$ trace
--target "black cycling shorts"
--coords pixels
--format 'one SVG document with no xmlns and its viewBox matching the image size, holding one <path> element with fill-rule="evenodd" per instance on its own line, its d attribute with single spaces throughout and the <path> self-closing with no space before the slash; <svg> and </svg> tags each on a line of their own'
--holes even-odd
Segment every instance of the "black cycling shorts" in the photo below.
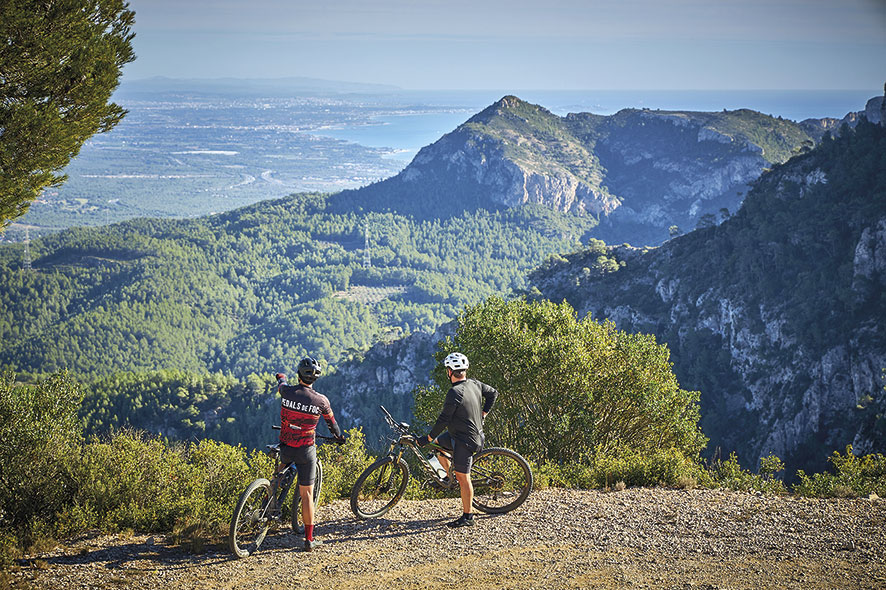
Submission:
<svg viewBox="0 0 886 590">
<path fill-rule="evenodd" d="M 315 476 L 317 469 L 317 463 L 316 446 L 312 445 L 300 447 L 292 447 L 280 442 L 280 454 L 281 460 L 284 464 L 295 463 L 297 470 L 298 484 L 302 486 L 312 486 L 315 482 Z"/>
<path fill-rule="evenodd" d="M 482 444 L 479 449 L 475 449 L 460 441 L 452 438 L 448 432 L 445 432 L 436 439 L 437 444 L 451 451 L 453 455 L 452 462 L 452 469 L 457 472 L 466 474 L 470 473 L 473 460 L 473 456 L 477 454 L 482 448 Z"/>
</svg>

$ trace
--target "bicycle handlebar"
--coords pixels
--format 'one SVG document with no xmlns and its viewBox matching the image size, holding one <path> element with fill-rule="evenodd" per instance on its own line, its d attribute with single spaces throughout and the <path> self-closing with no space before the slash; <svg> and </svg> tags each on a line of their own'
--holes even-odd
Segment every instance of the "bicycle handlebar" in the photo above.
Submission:
<svg viewBox="0 0 886 590">
<path fill-rule="evenodd" d="M 384 406 L 379 406 L 385 416 L 386 421 L 392 429 L 397 432 L 400 436 L 408 436 L 416 439 L 418 435 L 411 432 L 409 424 L 402 422 L 398 423 Z"/>
<path fill-rule="evenodd" d="M 387 409 L 382 405 L 379 405 L 380 408 L 389 422 L 395 424 L 396 424 L 396 422 L 393 417 Z"/>
</svg>

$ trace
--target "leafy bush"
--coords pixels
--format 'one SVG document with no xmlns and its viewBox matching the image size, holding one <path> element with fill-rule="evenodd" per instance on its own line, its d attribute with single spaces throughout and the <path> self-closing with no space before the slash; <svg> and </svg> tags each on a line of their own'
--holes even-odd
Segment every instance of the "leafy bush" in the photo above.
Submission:
<svg viewBox="0 0 886 590">
<path fill-rule="evenodd" d="M 686 482 L 706 483 L 708 479 L 704 470 L 696 460 L 687 457 L 679 448 L 662 448 L 644 452 L 640 452 L 630 449 L 621 449 L 610 453 L 599 452 L 594 455 L 591 465 L 592 481 L 595 487 L 610 487 L 620 481 L 629 486 L 652 486 L 661 485 L 673 487 L 695 487 Z"/>
<path fill-rule="evenodd" d="M 338 499 L 350 497 L 351 488 L 356 480 L 363 471 L 375 458 L 368 455 L 365 445 L 365 436 L 360 428 L 352 428 L 345 433 L 346 441 L 343 445 L 324 444 L 318 447 L 318 456 L 323 464 L 323 481 L 319 503 L 324 504 Z"/>
<path fill-rule="evenodd" d="M 110 532 L 129 529 L 147 532 L 173 532 L 173 541 L 190 543 L 193 549 L 199 549 L 207 541 L 214 542 L 224 534 L 236 500 L 247 484 L 260 474 L 265 475 L 272 471 L 270 459 L 262 453 L 209 440 L 190 445 L 170 445 L 139 432 L 126 430 L 118 432 L 103 440 L 94 439 L 85 445 L 74 475 L 79 487 L 70 507 L 57 516 L 57 534 L 67 536 L 86 529 L 97 529 Z"/>
<path fill-rule="evenodd" d="M 271 459 L 261 451 L 247 451 L 243 446 L 234 446 L 206 439 L 186 448 L 186 457 L 196 476 L 194 487 L 201 501 L 201 510 L 195 512 L 202 518 L 210 522 L 227 524 L 231 516 L 235 504 L 245 486 L 257 477 L 263 477 L 272 471 Z"/>
<path fill-rule="evenodd" d="M 776 478 L 776 474 L 784 469 L 784 465 L 778 457 L 771 455 L 761 459 L 760 473 L 756 474 L 743 469 L 738 462 L 736 454 L 732 452 L 726 461 L 714 461 L 709 468 L 713 486 L 740 491 L 749 491 L 754 490 L 766 493 L 783 494 L 787 492 L 783 482 Z"/>
<path fill-rule="evenodd" d="M 801 470 L 797 474 L 800 481 L 792 490 L 799 495 L 811 497 L 860 497 L 875 494 L 881 497 L 886 497 L 886 456 L 878 453 L 861 456 L 857 456 L 853 453 L 852 446 L 848 444 L 845 456 L 836 451 L 828 459 L 832 464 L 837 473 L 817 473 L 809 476 Z"/>
<path fill-rule="evenodd" d="M 667 346 L 656 344 L 654 337 L 618 331 L 612 322 L 599 323 L 589 317 L 579 320 L 569 303 L 509 301 L 493 297 L 459 315 L 456 336 L 442 342 L 436 357 L 441 364 L 445 355 L 458 349 L 471 359 L 469 375 L 496 387 L 501 393 L 486 422 L 489 442 L 505 445 L 538 462 L 570 463 L 584 450 L 596 449 L 605 453 L 621 448 L 652 452 L 657 449 L 677 449 L 687 457 L 696 457 L 707 441 L 698 427 L 698 393 L 681 390 L 671 369 Z M 416 391 L 415 416 L 429 423 L 436 418 L 450 384 L 441 370 L 436 376 L 436 386 Z"/>
<path fill-rule="evenodd" d="M 647 452 L 624 448 L 615 450 L 608 450 L 599 449 L 585 462 L 572 462 L 561 465 L 547 463 L 536 470 L 539 487 L 566 487 L 580 489 L 591 489 L 596 488 L 609 489 L 621 486 L 643 487 L 662 486 L 685 488 L 692 488 L 698 485 L 709 485 L 711 478 L 698 462 L 685 456 L 679 449 L 658 449 Z"/>
<path fill-rule="evenodd" d="M 187 463 L 183 447 L 170 447 L 157 439 L 150 439 L 135 431 L 120 431 L 105 441 L 95 440 L 85 446 L 76 474 L 80 487 L 71 513 L 76 519 L 69 522 L 110 531 L 128 528 L 146 531 L 170 530 L 177 518 L 186 514 L 196 501 L 192 481 L 197 478 L 197 472 Z"/>
<path fill-rule="evenodd" d="M 50 516 L 64 507 L 74 495 L 77 481 L 73 469 L 79 455 L 82 438 L 77 413 L 82 394 L 78 386 L 65 374 L 54 375 L 34 385 L 17 385 L 12 372 L 6 372 L 0 378 L 0 505 L 0 530 L 12 530 L 14 535 L 27 540 L 32 534 L 39 518 Z M 8 545 L 8 541 L 1 541 L 4 547 Z"/>
</svg>

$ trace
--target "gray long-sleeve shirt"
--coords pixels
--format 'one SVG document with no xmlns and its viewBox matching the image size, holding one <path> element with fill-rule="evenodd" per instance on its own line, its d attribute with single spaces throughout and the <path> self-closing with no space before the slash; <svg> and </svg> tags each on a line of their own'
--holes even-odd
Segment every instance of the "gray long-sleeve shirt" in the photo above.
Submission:
<svg viewBox="0 0 886 590">
<path fill-rule="evenodd" d="M 467 379 L 454 384 L 447 393 L 441 412 L 430 433 L 432 439 L 440 435 L 447 428 L 452 438 L 478 450 L 483 444 L 483 414 L 490 411 L 498 394 L 496 390 L 490 386 L 473 379 Z"/>
</svg>

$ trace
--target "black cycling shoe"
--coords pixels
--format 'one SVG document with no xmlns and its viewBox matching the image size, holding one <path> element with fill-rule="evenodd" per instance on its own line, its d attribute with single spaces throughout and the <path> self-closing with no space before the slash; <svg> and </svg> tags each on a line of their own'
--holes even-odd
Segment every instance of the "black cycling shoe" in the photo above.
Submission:
<svg viewBox="0 0 886 590">
<path fill-rule="evenodd" d="M 314 540 L 310 541 L 307 539 L 304 540 L 304 551 L 309 552 L 313 551 L 313 549 L 323 544 L 321 540 L 315 538 Z"/>
<path fill-rule="evenodd" d="M 457 528 L 467 526 L 474 526 L 474 518 L 467 518 L 463 515 L 455 520 L 446 524 L 450 528 Z"/>
</svg>

